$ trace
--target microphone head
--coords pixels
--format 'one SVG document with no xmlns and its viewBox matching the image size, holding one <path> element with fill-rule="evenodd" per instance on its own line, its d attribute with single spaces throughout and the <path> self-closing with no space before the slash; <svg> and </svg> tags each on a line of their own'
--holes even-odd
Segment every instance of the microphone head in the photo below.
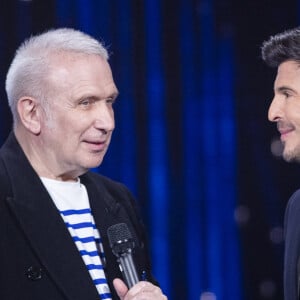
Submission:
<svg viewBox="0 0 300 300">
<path fill-rule="evenodd" d="M 109 241 L 110 247 L 111 247 L 114 254 L 119 257 L 121 255 L 125 253 L 131 252 L 134 249 L 135 245 L 133 238 L 131 234 L 127 225 L 127 224 L 123 223 L 119 223 L 109 227 L 107 230 L 107 233 Z"/>
</svg>

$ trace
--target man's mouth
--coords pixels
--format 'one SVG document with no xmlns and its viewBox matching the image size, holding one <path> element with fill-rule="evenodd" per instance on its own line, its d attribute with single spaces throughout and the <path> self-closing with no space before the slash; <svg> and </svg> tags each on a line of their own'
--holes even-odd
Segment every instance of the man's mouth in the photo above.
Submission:
<svg viewBox="0 0 300 300">
<path fill-rule="evenodd" d="M 281 128 L 280 130 L 279 128 L 280 136 L 281 140 L 284 141 L 285 141 L 287 137 L 290 133 L 294 131 L 294 129 L 290 128 Z"/>
<path fill-rule="evenodd" d="M 294 131 L 294 129 L 295 129 L 293 125 L 289 124 L 283 124 L 282 122 L 278 122 L 277 124 L 277 128 L 281 136 L 279 137 L 281 137 L 281 141 L 284 141 L 290 133 Z"/>
<path fill-rule="evenodd" d="M 97 152 L 105 150 L 106 146 L 106 141 L 93 141 L 87 140 L 85 141 L 84 141 L 88 146 L 90 150 Z"/>
</svg>

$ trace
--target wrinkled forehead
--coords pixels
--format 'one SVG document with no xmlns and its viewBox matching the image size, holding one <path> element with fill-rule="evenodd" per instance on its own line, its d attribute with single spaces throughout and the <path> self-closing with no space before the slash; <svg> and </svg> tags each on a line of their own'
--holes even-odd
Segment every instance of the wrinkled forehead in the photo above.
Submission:
<svg viewBox="0 0 300 300">
<path fill-rule="evenodd" d="M 49 66 L 49 71 L 47 75 L 46 82 L 48 92 L 48 96 L 54 96 L 62 95 L 71 99 L 79 96 L 83 94 L 89 94 L 96 97 L 111 97 L 111 95 L 117 95 L 118 91 L 115 85 L 110 67 L 107 60 L 98 55 L 88 55 L 63 53 L 62 55 L 57 55 L 53 57 Z"/>
<path fill-rule="evenodd" d="M 94 73 L 103 74 L 99 79 L 113 81 L 112 71 L 108 62 L 106 59 L 99 55 L 91 54 L 86 54 L 71 52 L 60 51 L 51 55 L 48 62 L 48 72 L 47 77 L 49 84 L 53 84 L 58 86 L 67 88 L 68 85 L 72 84 L 72 80 L 76 79 L 76 75 L 84 77 L 85 76 L 89 76 Z"/>
</svg>

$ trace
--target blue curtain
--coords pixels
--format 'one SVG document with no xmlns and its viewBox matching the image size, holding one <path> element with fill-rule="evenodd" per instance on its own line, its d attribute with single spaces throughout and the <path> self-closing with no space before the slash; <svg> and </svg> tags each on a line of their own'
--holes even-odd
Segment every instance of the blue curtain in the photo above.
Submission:
<svg viewBox="0 0 300 300">
<path fill-rule="evenodd" d="M 117 84 L 120 90 L 120 98 L 116 107 L 117 128 L 111 149 L 103 165 L 97 171 L 126 183 L 140 200 L 149 231 L 154 272 L 162 287 L 171 299 L 197 299 L 206 292 L 211 292 L 219 299 L 241 299 L 239 244 L 234 215 L 236 200 L 236 130 L 233 85 L 234 70 L 233 37 L 229 32 L 216 32 L 214 26 L 214 2 L 209 0 L 196 3 L 185 1 L 176 1 L 168 4 L 157 0 L 147 0 L 139 4 L 129 1 L 79 1 L 56 1 L 57 25 L 62 26 L 74 26 L 104 40 L 110 47 L 112 54 L 111 60 Z"/>
</svg>

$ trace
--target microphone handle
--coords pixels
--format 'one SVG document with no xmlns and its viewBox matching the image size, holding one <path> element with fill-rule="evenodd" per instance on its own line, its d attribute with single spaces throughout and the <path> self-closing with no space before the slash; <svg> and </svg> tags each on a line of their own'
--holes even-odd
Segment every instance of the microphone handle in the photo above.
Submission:
<svg viewBox="0 0 300 300">
<path fill-rule="evenodd" d="M 126 284 L 129 289 L 139 281 L 137 273 L 132 256 L 131 252 L 124 252 L 126 253 L 122 253 L 118 258 L 121 270 L 123 274 L 124 279 Z"/>
</svg>

